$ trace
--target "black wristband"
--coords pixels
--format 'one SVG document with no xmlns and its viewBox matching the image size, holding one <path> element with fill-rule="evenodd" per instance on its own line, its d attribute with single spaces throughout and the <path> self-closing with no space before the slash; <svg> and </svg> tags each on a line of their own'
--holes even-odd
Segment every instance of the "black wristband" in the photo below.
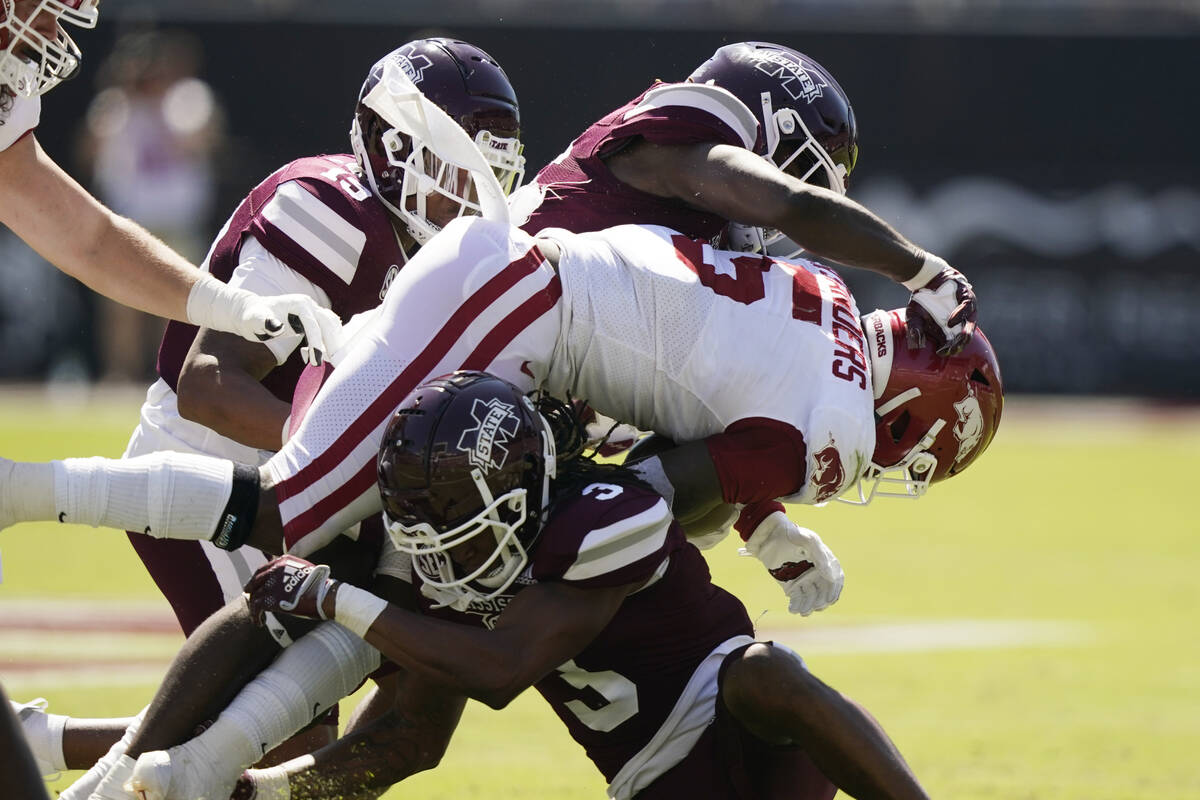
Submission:
<svg viewBox="0 0 1200 800">
<path fill-rule="evenodd" d="M 258 510 L 260 483 L 259 471 L 257 467 L 235 463 L 230 497 L 220 517 L 217 528 L 211 539 L 212 543 L 219 548 L 229 551 L 235 550 L 244 544 L 250 537 Z"/>
</svg>

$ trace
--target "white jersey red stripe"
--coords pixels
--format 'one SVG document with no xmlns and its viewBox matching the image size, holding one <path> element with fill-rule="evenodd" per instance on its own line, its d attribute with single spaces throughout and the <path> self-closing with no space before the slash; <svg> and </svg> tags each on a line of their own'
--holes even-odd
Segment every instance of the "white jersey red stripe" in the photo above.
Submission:
<svg viewBox="0 0 1200 800">
<path fill-rule="evenodd" d="M 510 238 L 508 226 L 489 226 L 478 220 L 465 220 L 438 235 L 395 279 L 377 319 L 362 330 L 288 444 L 267 466 L 275 481 L 285 535 L 284 544 L 292 552 L 307 554 L 367 514 L 380 510 L 374 469 L 379 439 L 397 404 L 425 379 L 461 368 L 486 369 L 530 390 L 533 380 L 518 369 L 525 360 L 546 361 L 557 337 L 558 315 L 554 312 L 562 294 L 558 277 L 528 236 Z M 477 227 L 484 235 L 467 235 Z"/>
</svg>

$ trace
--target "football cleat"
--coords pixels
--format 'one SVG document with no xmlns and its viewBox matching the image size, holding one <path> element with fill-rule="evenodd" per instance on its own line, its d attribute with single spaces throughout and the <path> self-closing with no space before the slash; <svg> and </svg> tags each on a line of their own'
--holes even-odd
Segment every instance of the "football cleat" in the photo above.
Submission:
<svg viewBox="0 0 1200 800">
<path fill-rule="evenodd" d="M 10 702 L 12 711 L 19 721 L 26 741 L 33 755 L 40 774 L 44 777 L 50 778 L 58 775 L 65 767 L 62 754 L 62 732 L 68 717 L 57 715 L 46 713 L 47 701 L 43 698 L 37 698 L 27 703 Z"/>
</svg>

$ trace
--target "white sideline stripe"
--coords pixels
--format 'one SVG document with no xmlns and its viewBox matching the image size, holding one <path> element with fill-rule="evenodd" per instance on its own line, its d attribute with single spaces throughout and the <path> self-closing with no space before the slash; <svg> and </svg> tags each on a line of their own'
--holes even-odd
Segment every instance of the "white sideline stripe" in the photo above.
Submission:
<svg viewBox="0 0 1200 800">
<path fill-rule="evenodd" d="M 110 665 L 100 668 L 77 664 L 26 670 L 0 670 L 0 679 L 9 695 L 17 696 L 32 690 L 44 691 L 48 688 L 119 687 L 158 686 L 166 673 L 170 661 L 164 661 L 159 665 L 138 664 L 126 666 Z"/>
<path fill-rule="evenodd" d="M 806 628 L 760 628 L 755 638 L 777 640 L 795 649 L 802 655 L 829 655 L 871 653 L 933 652 L 951 650 L 993 649 L 1030 647 L 1070 647 L 1088 644 L 1097 639 L 1093 628 L 1085 623 L 1070 621 L 1011 620 L 973 620 L 967 619 L 833 626 L 814 625 Z"/>
</svg>

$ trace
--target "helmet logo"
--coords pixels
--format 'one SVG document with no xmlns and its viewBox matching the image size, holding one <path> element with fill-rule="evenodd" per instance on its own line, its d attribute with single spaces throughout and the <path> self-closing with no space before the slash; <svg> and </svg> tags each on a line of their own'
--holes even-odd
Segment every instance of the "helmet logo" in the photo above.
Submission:
<svg viewBox="0 0 1200 800">
<path fill-rule="evenodd" d="M 509 452 L 505 446 L 518 432 L 520 422 L 514 411 L 516 407 L 494 398 L 486 402 L 480 399 L 474 399 L 471 414 L 478 426 L 463 431 L 457 446 L 458 450 L 467 452 L 469 463 L 485 472 L 503 467 Z"/>
<path fill-rule="evenodd" d="M 779 78 L 781 86 L 793 100 L 803 100 L 809 104 L 823 96 L 823 89 L 828 87 L 828 83 L 822 79 L 819 74 L 811 73 L 806 69 L 802 61 L 794 60 L 783 54 L 771 51 L 763 51 L 758 54 L 760 58 L 756 65 L 757 69 L 772 77 Z"/>
<path fill-rule="evenodd" d="M 954 463 L 957 465 L 973 452 L 982 439 L 984 428 L 983 413 L 973 385 L 968 382 L 967 393 L 963 400 L 953 403 L 958 419 L 953 427 L 952 431 L 959 444 Z"/>
<path fill-rule="evenodd" d="M 814 502 L 825 502 L 839 494 L 846 480 L 846 475 L 835 440 L 831 437 L 828 444 L 814 454 L 810 468 L 810 476 L 809 483 L 817 488 Z"/>
<path fill-rule="evenodd" d="M 422 81 L 424 71 L 432 66 L 432 61 L 428 56 L 421 54 L 411 58 L 406 55 L 400 54 L 397 58 L 398 65 L 403 72 L 414 84 L 418 84 Z"/>
</svg>

